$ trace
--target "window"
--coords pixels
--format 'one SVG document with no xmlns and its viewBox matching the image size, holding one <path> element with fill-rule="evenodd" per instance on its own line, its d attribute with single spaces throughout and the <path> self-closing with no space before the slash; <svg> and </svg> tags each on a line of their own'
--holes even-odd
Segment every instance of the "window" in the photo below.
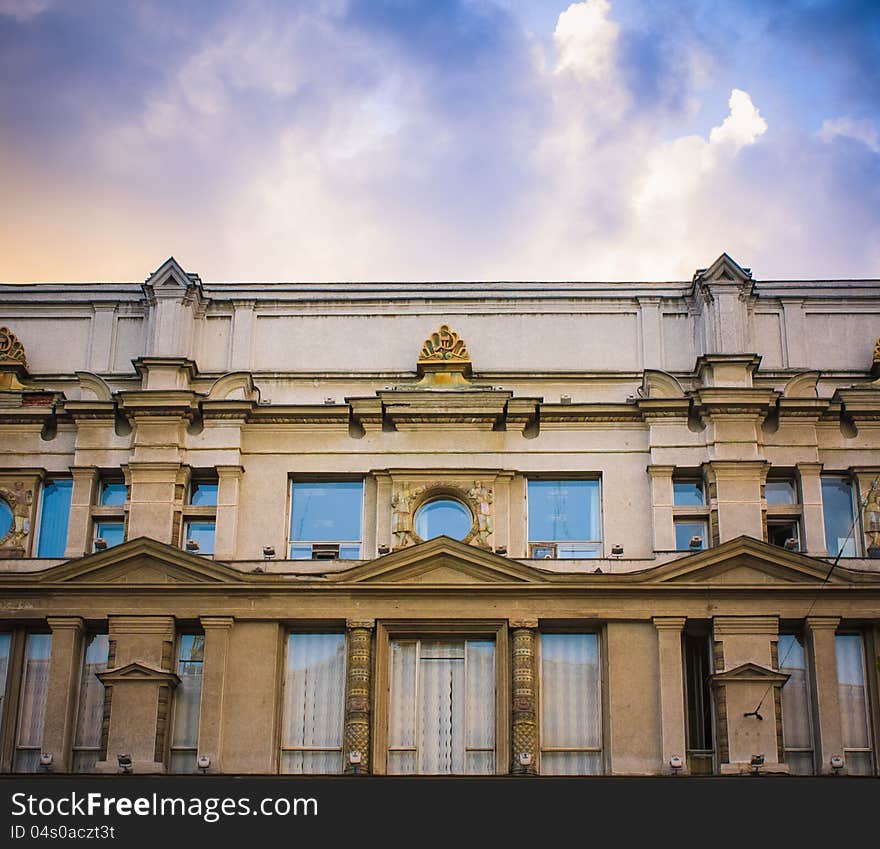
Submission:
<svg viewBox="0 0 880 849">
<path fill-rule="evenodd" d="M 174 704 L 169 771 L 173 773 L 195 773 L 197 769 L 197 758 L 200 708 L 202 683 L 202 670 L 204 655 L 204 634 L 183 634 L 179 637 L 177 671 L 180 681 L 174 691 L 173 700 Z"/>
<path fill-rule="evenodd" d="M 799 634 L 780 634 L 778 642 L 779 671 L 790 676 L 781 691 L 782 725 L 785 763 L 789 765 L 791 774 L 810 775 L 814 773 L 813 747 L 806 656 L 803 639 Z"/>
<path fill-rule="evenodd" d="M 835 642 L 843 745 L 846 771 L 853 775 L 872 775 L 874 770 L 869 714 L 870 716 L 863 641 L 861 634 L 837 634 Z"/>
<path fill-rule="evenodd" d="M 324 774 L 341 773 L 343 768 L 342 755 L 345 685 L 345 635 L 338 633 L 294 633 L 289 636 L 285 680 L 280 772 L 286 774 Z"/>
<path fill-rule="evenodd" d="M 598 636 L 593 633 L 545 633 L 540 636 L 540 718 L 541 750 L 540 773 L 552 775 L 594 775 L 602 773 L 601 681 Z"/>
<path fill-rule="evenodd" d="M 363 497 L 363 481 L 293 481 L 291 487 L 291 513 L 289 557 L 293 559 L 357 559 L 361 558 Z"/>
<path fill-rule="evenodd" d="M 483 639 L 393 639 L 390 644 L 391 678 L 388 735 L 388 774 L 493 774 L 495 770 L 495 642 Z"/>
<path fill-rule="evenodd" d="M 766 541 L 773 545 L 790 550 L 801 550 L 801 530 L 802 508 L 800 501 L 798 483 L 794 476 L 771 474 L 764 485 L 764 499 L 766 507 Z"/>
<path fill-rule="evenodd" d="M 192 553 L 208 556 L 213 555 L 216 529 L 216 511 L 218 500 L 219 485 L 216 479 L 194 473 L 188 489 L 186 501 L 183 510 L 183 547 Z"/>
<path fill-rule="evenodd" d="M 675 547 L 677 551 L 695 551 L 707 548 L 709 543 L 708 530 L 708 511 L 705 482 L 698 471 L 684 472 L 677 472 L 673 478 L 673 520 L 675 536 Z"/>
<path fill-rule="evenodd" d="M 532 479 L 528 481 L 528 530 L 530 555 L 537 558 L 593 558 L 602 556 L 601 543 L 600 484 L 599 479 L 570 480 L 554 480 Z"/>
<path fill-rule="evenodd" d="M 835 557 L 839 554 L 845 557 L 858 556 L 858 546 L 857 542 L 858 532 L 855 515 L 855 496 L 853 483 L 849 478 L 842 476 L 822 475 L 822 494 L 827 556 Z"/>
<path fill-rule="evenodd" d="M 124 510 L 128 495 L 127 485 L 118 479 L 109 476 L 101 479 L 98 491 L 97 504 L 93 506 L 91 510 L 94 532 L 94 550 L 102 550 L 121 544 L 125 537 L 125 514 Z"/>
<path fill-rule="evenodd" d="M 48 480 L 43 486 L 40 512 L 37 557 L 63 557 L 66 547 L 73 479 Z"/>
<path fill-rule="evenodd" d="M 442 535 L 461 540 L 471 531 L 473 523 L 473 517 L 470 510 L 461 502 L 449 497 L 430 500 L 418 508 L 415 517 L 415 531 L 422 540 L 432 539 Z"/>
<path fill-rule="evenodd" d="M 72 772 L 77 773 L 87 773 L 92 771 L 99 759 L 104 713 L 105 689 L 97 674 L 106 670 L 107 666 L 109 646 L 109 637 L 105 634 L 91 634 L 86 636 L 73 750 Z"/>
<path fill-rule="evenodd" d="M 712 671 L 710 648 L 710 641 L 707 635 L 684 633 L 683 640 L 685 675 L 687 733 L 687 761 L 688 769 L 691 774 L 712 774 L 714 767 L 714 738 L 710 678 Z"/>
<path fill-rule="evenodd" d="M 2 720 L 6 705 L 7 682 L 10 658 L 11 646 L 11 634 L 8 632 L 0 632 L 0 728 L 2 728 Z"/>
<path fill-rule="evenodd" d="M 24 665 L 22 671 L 13 771 L 20 773 L 33 773 L 38 771 L 39 765 L 48 692 L 48 680 L 52 638 L 50 634 L 28 633 L 26 643 Z"/>
</svg>

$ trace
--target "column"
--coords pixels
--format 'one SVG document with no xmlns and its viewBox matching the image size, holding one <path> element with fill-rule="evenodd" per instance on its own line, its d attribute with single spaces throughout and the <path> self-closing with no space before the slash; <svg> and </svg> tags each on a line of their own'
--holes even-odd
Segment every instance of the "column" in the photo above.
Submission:
<svg viewBox="0 0 880 849">
<path fill-rule="evenodd" d="M 657 631 L 659 656 L 659 669 L 662 747 L 662 769 L 664 773 L 671 773 L 670 761 L 673 756 L 681 757 L 682 767 L 678 772 L 687 775 L 685 703 L 681 633 L 686 621 L 686 617 L 653 617 L 653 623 Z"/>
<path fill-rule="evenodd" d="M 114 327 L 116 308 L 116 303 L 93 303 L 94 317 L 92 321 L 89 362 L 89 369 L 94 372 L 109 372 L 112 368 L 111 358 L 113 347 Z"/>
<path fill-rule="evenodd" d="M 832 771 L 830 761 L 832 756 L 843 756 L 842 732 L 840 716 L 839 693 L 835 637 L 840 620 L 836 617 L 823 617 L 813 616 L 807 618 L 806 625 L 810 640 L 814 670 L 813 679 L 813 698 L 815 746 L 821 774 L 828 774 Z"/>
<path fill-rule="evenodd" d="M 42 746 L 42 752 L 54 754 L 50 771 L 63 773 L 71 770 L 71 750 L 75 728 L 79 685 L 81 676 L 83 621 L 80 617 L 50 617 L 47 621 L 52 633 L 52 642 Z"/>
<path fill-rule="evenodd" d="M 224 696 L 229 648 L 229 635 L 234 623 L 234 617 L 201 617 L 200 621 L 205 632 L 205 641 L 198 739 L 198 756 L 207 755 L 210 759 L 209 773 L 221 773 L 222 733 L 224 718 Z"/>
<path fill-rule="evenodd" d="M 660 311 L 660 297 L 641 297 L 638 299 L 640 312 L 642 351 L 642 368 L 659 369 L 663 367 L 662 356 L 662 331 Z"/>
<path fill-rule="evenodd" d="M 221 465 L 216 467 L 218 476 L 218 495 L 215 522 L 215 545 L 214 556 L 215 560 L 226 560 L 235 559 L 238 521 L 237 512 L 241 487 L 241 480 L 244 470 L 240 465 Z"/>
<path fill-rule="evenodd" d="M 654 551 L 672 551 L 676 549 L 673 516 L 674 497 L 673 490 L 673 479 L 674 465 L 649 465 L 647 469 L 651 482 Z"/>
<path fill-rule="evenodd" d="M 131 492 L 129 506 L 129 517 L 127 539 L 131 540 L 140 537 L 148 537 L 167 544 L 173 544 L 175 506 L 177 478 L 181 468 L 179 463 L 151 462 L 131 462 L 129 466 L 131 475 Z"/>
<path fill-rule="evenodd" d="M 256 301 L 250 300 L 234 300 L 233 305 L 233 320 L 232 347 L 230 363 L 231 370 L 247 370 L 251 369 L 253 340 L 254 334 Z"/>
<path fill-rule="evenodd" d="M 69 558 L 78 558 L 90 552 L 91 512 L 92 501 L 94 496 L 97 476 L 97 468 L 89 466 L 84 467 L 70 467 L 73 481 L 68 525 L 67 542 L 64 557 Z"/>
<path fill-rule="evenodd" d="M 721 461 L 715 460 L 709 464 L 716 483 L 720 543 L 745 535 L 761 540 L 764 536 L 763 529 L 763 505 L 761 497 L 761 486 L 766 477 L 768 465 L 765 461 Z"/>
<path fill-rule="evenodd" d="M 343 750 L 343 769 L 346 774 L 366 775 L 370 773 L 370 720 L 372 693 L 371 667 L 372 633 L 375 627 L 375 620 L 347 620 L 347 649 L 345 707 Z"/>
<path fill-rule="evenodd" d="M 815 557 L 824 557 L 827 553 L 824 526 L 824 517 L 822 500 L 821 473 L 823 467 L 822 463 L 798 463 L 797 467 L 800 477 L 803 514 L 803 524 L 805 540 L 805 553 Z"/>
<path fill-rule="evenodd" d="M 537 775 L 536 765 L 538 741 L 536 691 L 536 644 L 538 619 L 510 620 L 512 655 L 512 696 L 511 775 Z"/>
</svg>

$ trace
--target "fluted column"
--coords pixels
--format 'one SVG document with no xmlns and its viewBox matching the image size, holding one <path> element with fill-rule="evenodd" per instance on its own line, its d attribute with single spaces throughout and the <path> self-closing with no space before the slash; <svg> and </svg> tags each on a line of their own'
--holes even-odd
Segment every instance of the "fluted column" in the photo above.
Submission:
<svg viewBox="0 0 880 849">
<path fill-rule="evenodd" d="M 512 692 L 511 775 L 536 775 L 538 736 L 537 724 L 536 647 L 538 620 L 529 620 L 511 620 L 513 668 L 512 681 Z"/>
<path fill-rule="evenodd" d="M 375 625 L 375 620 L 347 620 L 347 653 L 344 732 L 343 747 L 343 769 L 346 774 L 370 774 L 370 724 L 372 692 L 371 658 L 372 652 L 372 635 Z M 352 760 L 352 752 L 360 756 L 359 762 Z"/>
</svg>

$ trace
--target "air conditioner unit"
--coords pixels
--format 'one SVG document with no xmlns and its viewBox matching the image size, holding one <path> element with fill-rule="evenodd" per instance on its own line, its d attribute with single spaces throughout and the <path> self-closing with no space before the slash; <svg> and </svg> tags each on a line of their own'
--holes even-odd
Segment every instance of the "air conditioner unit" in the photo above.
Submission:
<svg viewBox="0 0 880 849">
<path fill-rule="evenodd" d="M 323 543 L 312 545 L 312 560 L 333 560 L 339 558 L 339 549 L 340 547 L 338 543 Z"/>
</svg>

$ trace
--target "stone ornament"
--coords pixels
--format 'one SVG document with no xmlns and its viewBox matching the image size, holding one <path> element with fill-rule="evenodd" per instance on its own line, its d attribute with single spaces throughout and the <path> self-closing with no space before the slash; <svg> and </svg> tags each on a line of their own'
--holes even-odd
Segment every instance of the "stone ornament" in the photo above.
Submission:
<svg viewBox="0 0 880 849">
<path fill-rule="evenodd" d="M 13 332 L 7 327 L 0 327 L 0 363 L 12 363 L 27 367 L 27 361 L 24 346 Z"/>
<path fill-rule="evenodd" d="M 25 488 L 23 481 L 16 481 L 11 488 L 0 488 L 0 498 L 8 506 L 12 513 L 12 524 L 8 531 L 0 540 L 0 551 L 6 556 L 12 555 L 23 556 L 26 550 L 26 539 L 30 533 L 30 518 L 33 501 L 33 491 Z"/>
<path fill-rule="evenodd" d="M 880 481 L 875 480 L 872 485 L 867 497 L 864 508 L 864 527 L 868 542 L 868 552 L 871 557 L 880 557 Z"/>
<path fill-rule="evenodd" d="M 425 340 L 420 355 L 419 364 L 441 361 L 455 361 L 459 363 L 470 363 L 470 357 L 465 344 L 458 334 L 450 330 L 448 325 L 442 324 L 438 330 Z"/>
<path fill-rule="evenodd" d="M 493 490 L 477 480 L 468 491 L 458 485 L 435 481 L 422 483 L 415 486 L 405 481 L 396 486 L 391 498 L 392 514 L 392 529 L 395 551 L 423 541 L 415 531 L 413 519 L 416 511 L 422 504 L 444 495 L 460 501 L 470 509 L 473 519 L 471 531 L 460 541 L 484 548 L 490 548 L 489 539 L 494 530 L 492 520 L 491 505 L 494 499 Z"/>
</svg>

